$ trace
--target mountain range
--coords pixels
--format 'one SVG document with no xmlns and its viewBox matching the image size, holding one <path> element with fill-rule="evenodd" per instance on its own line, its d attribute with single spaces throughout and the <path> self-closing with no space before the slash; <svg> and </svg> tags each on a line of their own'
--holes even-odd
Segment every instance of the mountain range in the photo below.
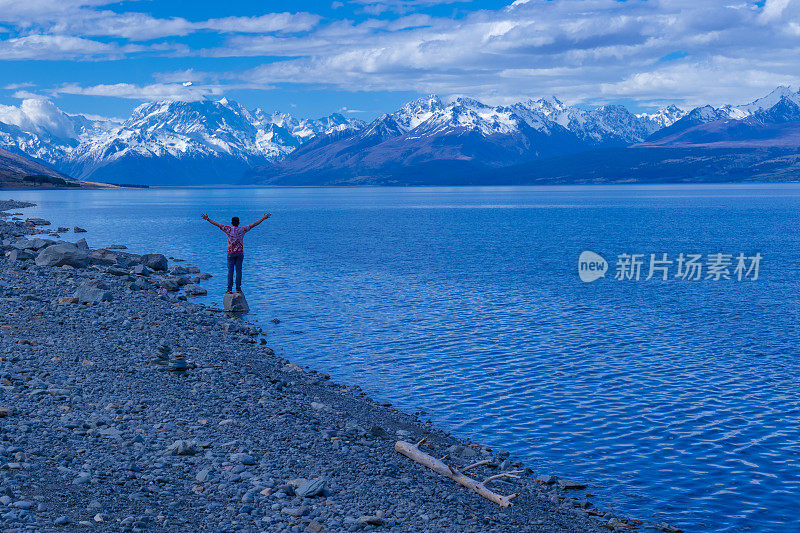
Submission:
<svg viewBox="0 0 800 533">
<path fill-rule="evenodd" d="M 491 106 L 465 96 L 447 102 L 434 95 L 422 97 L 368 123 L 336 114 L 317 119 L 299 119 L 285 113 L 250 110 L 228 99 L 191 102 L 166 101 L 141 104 L 125 121 L 98 120 L 65 113 L 47 100 L 25 100 L 19 108 L 0 106 L 0 147 L 81 180 L 157 185 L 242 184 L 307 185 L 358 184 L 463 184 L 641 181 L 720 181 L 749 179 L 778 180 L 795 179 L 800 149 L 800 93 L 780 86 L 766 96 L 744 105 L 703 106 L 687 111 L 671 105 L 654 113 L 634 114 L 618 104 L 589 109 L 566 105 L 555 97 L 525 100 L 511 105 Z"/>
</svg>

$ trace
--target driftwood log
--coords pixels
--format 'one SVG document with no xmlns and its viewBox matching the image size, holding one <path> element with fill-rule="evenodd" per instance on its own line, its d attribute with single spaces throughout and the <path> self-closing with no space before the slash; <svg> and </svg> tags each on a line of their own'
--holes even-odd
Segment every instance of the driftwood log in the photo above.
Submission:
<svg viewBox="0 0 800 533">
<path fill-rule="evenodd" d="M 439 474 L 447 477 L 479 495 L 503 507 L 509 507 L 513 504 L 510 502 L 520 494 L 504 495 L 494 492 L 486 487 L 487 483 L 500 478 L 520 478 L 516 475 L 521 471 L 510 471 L 491 476 L 482 481 L 478 481 L 465 475 L 464 472 L 483 465 L 489 464 L 493 461 L 484 460 L 470 465 L 459 470 L 432 456 L 420 450 L 419 446 L 427 440 L 424 439 L 415 445 L 404 441 L 397 441 L 394 447 L 397 452 L 426 467 Z"/>
</svg>

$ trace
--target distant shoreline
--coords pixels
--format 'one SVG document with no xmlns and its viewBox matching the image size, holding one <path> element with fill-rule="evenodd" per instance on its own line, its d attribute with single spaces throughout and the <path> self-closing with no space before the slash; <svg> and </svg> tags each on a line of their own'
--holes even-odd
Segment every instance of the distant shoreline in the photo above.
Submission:
<svg viewBox="0 0 800 533">
<path fill-rule="evenodd" d="M 84 182 L 78 180 L 81 186 L 38 186 L 34 185 L 28 186 L 0 186 L 0 190 L 4 190 L 13 191 L 18 190 L 22 191 L 31 190 L 103 190 L 126 189 L 148 189 L 152 187 L 148 185 L 118 184 L 95 182 Z"/>
<path fill-rule="evenodd" d="M 539 189 L 559 189 L 563 190 L 578 189 L 605 189 L 626 188 L 631 189 L 640 188 L 644 190 L 664 188 L 674 188 L 741 189 L 757 189 L 771 187 L 787 187 L 800 186 L 799 181 L 709 182 L 689 183 L 681 182 L 638 183 L 634 182 L 628 183 L 523 184 L 475 185 L 468 184 L 462 185 L 231 185 L 227 184 L 207 185 L 164 185 L 132 186 L 104 184 L 110 186 L 94 188 L 82 187 L 0 187 L 0 191 L 66 190 L 70 191 L 93 190 L 113 190 L 128 189 L 132 190 L 203 189 L 371 189 L 423 189 L 427 190 L 438 189 L 518 189 L 522 188 Z"/>
</svg>

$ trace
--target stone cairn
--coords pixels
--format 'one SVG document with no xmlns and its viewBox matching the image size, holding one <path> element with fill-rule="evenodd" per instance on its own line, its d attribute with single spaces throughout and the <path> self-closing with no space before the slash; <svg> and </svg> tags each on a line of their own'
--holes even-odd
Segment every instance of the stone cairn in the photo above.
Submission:
<svg viewBox="0 0 800 533">
<path fill-rule="evenodd" d="M 195 368 L 195 365 L 190 363 L 185 359 L 185 355 L 181 353 L 175 353 L 173 356 L 173 349 L 167 344 L 162 342 L 156 349 L 156 358 L 154 359 L 154 363 L 161 366 L 166 370 L 176 372 L 183 372 L 191 368 Z"/>
</svg>

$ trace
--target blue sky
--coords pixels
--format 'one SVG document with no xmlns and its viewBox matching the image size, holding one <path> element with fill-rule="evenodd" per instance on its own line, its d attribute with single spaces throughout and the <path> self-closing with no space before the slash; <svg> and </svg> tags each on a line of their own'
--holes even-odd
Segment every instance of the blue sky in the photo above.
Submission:
<svg viewBox="0 0 800 533">
<path fill-rule="evenodd" d="M 470 0 L 209 1 L 145 0 L 114 2 L 107 0 L 0 0 L 0 104 L 19 105 L 24 98 L 46 98 L 68 112 L 125 118 L 140 102 L 161 99 L 194 99 L 228 97 L 250 107 L 287 111 L 300 116 L 319 116 L 338 111 L 367 120 L 422 94 L 467 95 L 494 104 L 553 94 L 571 104 L 623 103 L 638 111 L 674 103 L 687 107 L 702 103 L 745 103 L 780 85 L 800 86 L 800 0 L 730 1 L 702 0 Z"/>
</svg>

